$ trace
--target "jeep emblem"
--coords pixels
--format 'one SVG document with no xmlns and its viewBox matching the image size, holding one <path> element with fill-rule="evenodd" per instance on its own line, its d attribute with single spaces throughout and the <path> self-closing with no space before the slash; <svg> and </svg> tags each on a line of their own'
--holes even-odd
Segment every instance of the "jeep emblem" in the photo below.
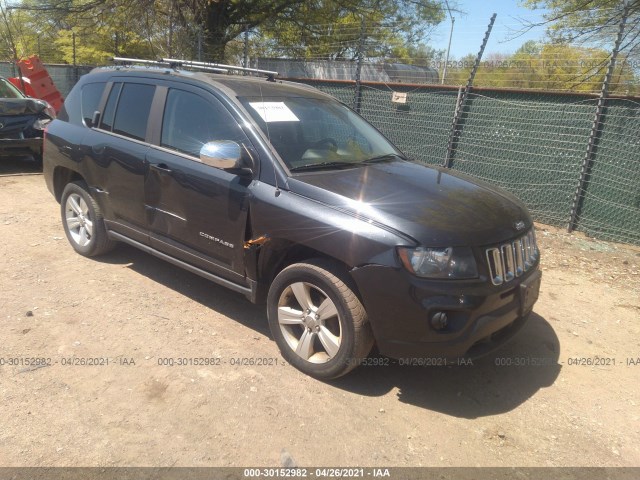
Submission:
<svg viewBox="0 0 640 480">
<path fill-rule="evenodd" d="M 517 230 L 515 231 L 520 231 L 524 229 L 525 228 L 525 224 L 524 221 L 518 221 L 514 223 L 514 228 Z"/>
</svg>

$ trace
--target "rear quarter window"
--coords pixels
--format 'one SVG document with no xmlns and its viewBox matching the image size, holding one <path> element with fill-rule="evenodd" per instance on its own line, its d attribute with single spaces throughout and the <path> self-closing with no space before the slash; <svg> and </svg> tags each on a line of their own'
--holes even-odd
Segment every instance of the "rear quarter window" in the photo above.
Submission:
<svg viewBox="0 0 640 480">
<path fill-rule="evenodd" d="M 91 122 L 95 111 L 97 110 L 107 82 L 98 82 L 96 83 L 88 83 L 83 85 L 81 93 L 81 113 L 83 122 L 87 126 L 91 125 Z"/>
<path fill-rule="evenodd" d="M 78 126 L 89 126 L 94 112 L 97 110 L 104 90 L 107 82 L 89 82 L 91 83 L 78 84 L 65 99 L 62 107 L 57 117 L 58 120 L 65 121 Z"/>
</svg>

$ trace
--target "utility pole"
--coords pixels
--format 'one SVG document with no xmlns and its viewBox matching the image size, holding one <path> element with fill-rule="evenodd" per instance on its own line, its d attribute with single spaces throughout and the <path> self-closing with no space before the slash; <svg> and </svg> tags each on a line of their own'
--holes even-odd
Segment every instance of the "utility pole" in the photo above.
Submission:
<svg viewBox="0 0 640 480">
<path fill-rule="evenodd" d="M 243 60 L 243 66 L 244 68 L 248 68 L 248 64 L 249 36 L 249 29 L 248 24 L 246 24 L 244 30 L 244 39 Z M 247 73 L 245 70 L 244 75 L 247 75 L 248 71 Z"/>
<path fill-rule="evenodd" d="M 169 24 L 168 48 L 168 53 L 170 58 L 173 58 L 172 46 L 173 42 L 173 13 L 174 3 L 172 0 L 170 3 Z"/>
<path fill-rule="evenodd" d="M 449 58 L 453 32 L 454 28 L 455 21 L 455 17 L 452 16 L 450 8 L 447 0 L 445 0 L 446 7 L 451 21 L 451 25 L 449 38 L 448 45 L 446 53 L 446 57 L 443 69 L 441 84 L 444 84 L 445 82 L 446 75 Z"/>
</svg>

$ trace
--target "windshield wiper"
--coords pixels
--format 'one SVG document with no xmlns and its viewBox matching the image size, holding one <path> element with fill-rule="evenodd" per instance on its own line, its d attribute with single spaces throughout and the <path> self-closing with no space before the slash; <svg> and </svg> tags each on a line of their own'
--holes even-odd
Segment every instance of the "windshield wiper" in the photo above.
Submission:
<svg viewBox="0 0 640 480">
<path fill-rule="evenodd" d="M 289 171 L 304 171 L 311 170 L 332 169 L 353 167 L 357 167 L 359 163 L 340 161 L 332 161 L 330 162 L 325 162 L 305 164 L 300 166 L 290 167 Z"/>
<path fill-rule="evenodd" d="M 407 158 L 401 155 L 394 153 L 388 153 L 390 154 L 386 154 L 373 157 L 360 162 L 365 164 L 378 163 L 388 161 L 398 158 L 402 160 L 407 160 Z"/>
</svg>

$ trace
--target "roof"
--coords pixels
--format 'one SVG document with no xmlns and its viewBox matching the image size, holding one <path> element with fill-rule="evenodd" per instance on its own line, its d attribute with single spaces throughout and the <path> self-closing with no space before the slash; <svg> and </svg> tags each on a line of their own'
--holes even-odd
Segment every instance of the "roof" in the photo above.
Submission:
<svg viewBox="0 0 640 480">
<path fill-rule="evenodd" d="M 261 96 L 266 97 L 300 96 L 322 98 L 331 98 L 330 96 L 311 86 L 293 82 L 279 80 L 271 81 L 263 77 L 208 73 L 166 68 L 130 66 L 124 67 L 118 66 L 116 67 L 100 67 L 93 70 L 89 75 L 108 74 L 123 74 L 132 76 L 163 79 L 168 76 L 185 80 L 192 84 L 203 83 L 214 87 L 230 96 L 241 97 Z"/>
</svg>

